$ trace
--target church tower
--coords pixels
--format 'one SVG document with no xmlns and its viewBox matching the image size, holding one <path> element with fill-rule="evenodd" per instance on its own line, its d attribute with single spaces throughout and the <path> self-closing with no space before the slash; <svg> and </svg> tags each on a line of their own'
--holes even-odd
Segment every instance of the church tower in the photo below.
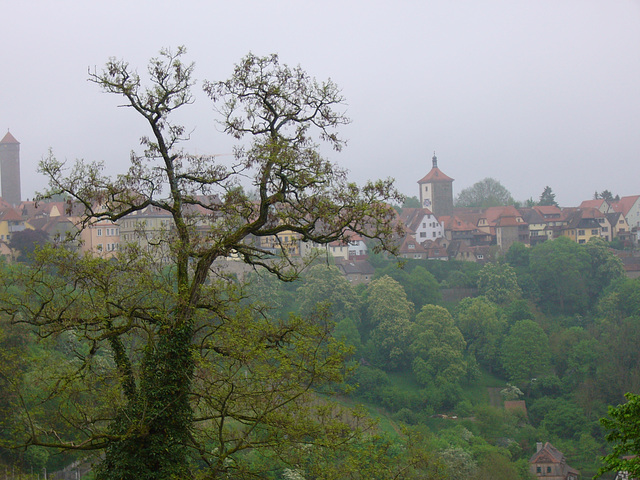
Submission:
<svg viewBox="0 0 640 480">
<path fill-rule="evenodd" d="M 454 179 L 447 176 L 438 168 L 435 152 L 432 158 L 432 168 L 429 173 L 418 182 L 420 190 L 420 202 L 422 207 L 428 208 L 438 217 L 444 215 L 453 215 L 453 191 L 452 186 Z"/>
<path fill-rule="evenodd" d="M 21 201 L 20 172 L 20 157 L 19 152 L 20 148 L 20 144 L 12 135 L 9 130 L 0 142 L 0 196 L 7 202 L 13 205 L 18 205 Z"/>
</svg>

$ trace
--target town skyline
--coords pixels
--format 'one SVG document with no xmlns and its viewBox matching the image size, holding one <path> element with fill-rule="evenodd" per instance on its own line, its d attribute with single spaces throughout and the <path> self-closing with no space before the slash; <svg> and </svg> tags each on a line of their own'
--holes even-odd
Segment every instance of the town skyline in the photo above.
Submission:
<svg viewBox="0 0 640 480">
<path fill-rule="evenodd" d="M 58 159 L 104 161 L 111 175 L 122 172 L 146 127 L 117 98 L 104 94 L 87 80 L 87 69 L 99 69 L 112 56 L 125 59 L 143 74 L 147 61 L 163 47 L 187 46 L 187 59 L 196 61 L 196 80 L 222 80 L 230 75 L 234 64 L 250 51 L 259 55 L 278 53 L 283 63 L 301 66 L 320 81 L 330 77 L 341 88 L 346 101 L 344 109 L 353 122 L 340 130 L 349 143 L 342 153 L 326 152 L 332 160 L 351 171 L 351 178 L 359 184 L 370 178 L 395 177 L 398 189 L 407 196 L 415 195 L 418 180 L 428 172 L 434 149 L 444 172 L 456 179 L 454 195 L 487 176 L 498 180 L 519 200 L 536 199 L 548 184 L 562 206 L 574 206 L 605 189 L 622 196 L 637 194 L 640 150 L 640 94 L 636 87 L 640 72 L 640 4 L 621 0 L 611 2 L 579 1 L 515 4 L 496 1 L 455 5 L 444 1 L 394 6 L 381 2 L 327 2 L 317 6 L 284 0 L 268 7 L 252 1 L 228 5 L 207 5 L 190 0 L 178 11 L 165 1 L 152 8 L 115 2 L 107 9 L 65 0 L 52 5 L 43 2 L 7 4 L 3 14 L 12 19 L 0 35 L 7 47 L 2 57 L 7 76 L 0 91 L 0 132 L 9 130 L 21 143 L 24 199 L 47 186 L 45 178 L 35 174 L 38 162 L 51 148 Z M 196 103 L 180 114 L 192 140 L 184 147 L 193 154 L 230 154 L 235 142 L 218 131 L 211 103 L 199 92 Z"/>
</svg>

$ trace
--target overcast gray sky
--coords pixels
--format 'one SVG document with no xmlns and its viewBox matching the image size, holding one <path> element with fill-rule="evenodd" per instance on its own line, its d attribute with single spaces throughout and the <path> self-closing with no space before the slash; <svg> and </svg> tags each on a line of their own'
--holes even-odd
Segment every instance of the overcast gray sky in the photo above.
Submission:
<svg viewBox="0 0 640 480">
<path fill-rule="evenodd" d="M 429 171 L 434 149 L 441 169 L 454 179 L 454 194 L 487 176 L 497 178 L 517 199 L 538 198 L 546 184 L 552 187 L 561 206 L 574 206 L 605 188 L 621 195 L 640 194 L 640 0 L 493 0 L 357 1 L 341 0 L 305 1 L 141 1 L 1 0 L 0 138 L 8 128 L 21 144 L 23 199 L 47 185 L 34 169 L 51 146 L 57 158 L 103 160 L 114 174 L 126 170 L 130 151 L 139 147 L 138 137 L 147 134 L 144 123 L 131 110 L 118 108 L 119 100 L 86 81 L 88 67 L 101 66 L 111 56 L 123 58 L 143 72 L 147 61 L 163 47 L 187 46 L 189 59 L 196 62 L 196 79 L 220 80 L 228 78 L 235 63 L 249 51 L 261 55 L 277 52 L 284 63 L 300 65 L 318 79 L 332 78 L 343 90 L 352 124 L 342 130 L 350 142 L 342 154 L 331 153 L 332 159 L 350 170 L 353 180 L 394 177 L 401 192 L 417 196 L 417 181 Z M 217 131 L 209 100 L 198 92 L 198 102 L 183 113 L 184 123 L 195 131 L 188 149 L 197 153 L 228 153 L 233 142 Z"/>
</svg>

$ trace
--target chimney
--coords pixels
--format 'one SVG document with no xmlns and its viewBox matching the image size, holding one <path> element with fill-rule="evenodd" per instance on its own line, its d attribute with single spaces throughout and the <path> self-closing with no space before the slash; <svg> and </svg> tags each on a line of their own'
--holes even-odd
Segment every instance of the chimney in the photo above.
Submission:
<svg viewBox="0 0 640 480">
<path fill-rule="evenodd" d="M 541 442 L 537 442 L 536 445 L 536 452 L 539 452 L 543 447 L 543 443 Z"/>
</svg>

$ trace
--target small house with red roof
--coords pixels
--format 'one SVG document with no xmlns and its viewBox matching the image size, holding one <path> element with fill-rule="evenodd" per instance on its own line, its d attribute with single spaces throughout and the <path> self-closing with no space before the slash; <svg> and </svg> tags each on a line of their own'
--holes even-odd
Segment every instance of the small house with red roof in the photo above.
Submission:
<svg viewBox="0 0 640 480">
<path fill-rule="evenodd" d="M 575 242 L 580 244 L 584 244 L 588 242 L 591 237 L 600 237 L 602 232 L 601 227 L 596 219 L 577 208 L 567 208 L 563 210 L 566 215 L 567 223 L 561 229 L 561 235 L 569 237 Z"/>
<path fill-rule="evenodd" d="M 409 259 L 415 259 L 426 260 L 428 256 L 427 250 L 419 243 L 413 235 L 408 234 L 405 237 L 398 251 L 398 256 L 402 258 Z"/>
<path fill-rule="evenodd" d="M 619 202 L 612 203 L 612 208 L 615 212 L 619 212 L 623 213 L 631 229 L 640 230 L 640 195 L 629 196 L 621 197 Z"/>
<path fill-rule="evenodd" d="M 11 240 L 11 236 L 15 233 L 25 229 L 25 222 L 21 215 L 12 207 L 7 207 L 0 209 L 0 241 L 4 242 L 8 242 Z"/>
<path fill-rule="evenodd" d="M 561 452 L 548 442 L 543 445 L 542 442 L 537 442 L 537 452 L 529 459 L 530 471 L 536 478 L 548 480 L 577 480 L 579 475 L 579 471 L 573 468 L 568 465 L 564 456 Z"/>
</svg>

